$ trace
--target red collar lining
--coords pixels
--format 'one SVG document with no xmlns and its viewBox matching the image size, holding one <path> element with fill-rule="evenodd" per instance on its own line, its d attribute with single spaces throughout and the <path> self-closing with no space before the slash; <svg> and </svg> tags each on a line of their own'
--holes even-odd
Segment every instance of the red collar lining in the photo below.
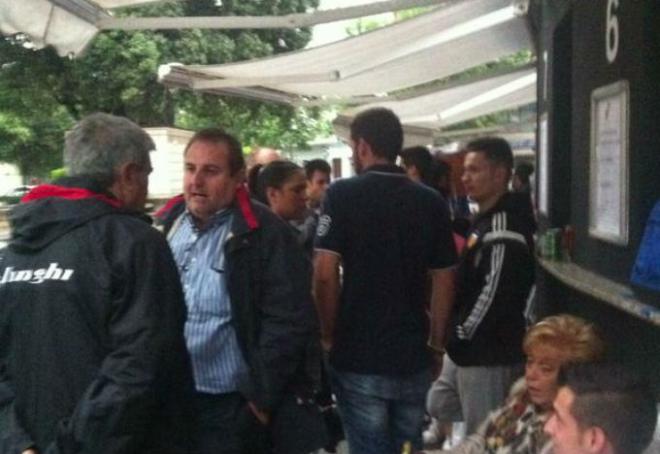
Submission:
<svg viewBox="0 0 660 454">
<path fill-rule="evenodd" d="M 122 205 L 121 201 L 103 194 L 96 193 L 84 188 L 56 186 L 58 185 L 43 184 L 34 188 L 21 199 L 21 203 L 25 203 L 50 197 L 63 198 L 69 200 L 96 199 L 104 202 L 116 208 L 120 208 Z"/>
<path fill-rule="evenodd" d="M 256 229 L 260 225 L 252 209 L 250 201 L 250 197 L 245 185 L 242 185 L 237 188 L 236 193 L 236 197 L 238 204 L 240 210 L 250 230 Z"/>
<path fill-rule="evenodd" d="M 185 203 L 183 195 L 179 195 L 172 198 L 161 208 L 153 215 L 159 219 L 165 219 L 174 207 L 181 203 Z"/>
</svg>

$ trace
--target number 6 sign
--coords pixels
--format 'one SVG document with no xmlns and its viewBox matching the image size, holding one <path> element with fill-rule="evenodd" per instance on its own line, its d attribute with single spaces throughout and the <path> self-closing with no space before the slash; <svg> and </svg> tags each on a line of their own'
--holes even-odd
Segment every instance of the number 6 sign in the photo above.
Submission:
<svg viewBox="0 0 660 454">
<path fill-rule="evenodd" d="M 614 11 L 615 7 L 617 10 L 619 6 L 619 0 L 608 0 L 607 4 L 606 21 L 606 34 L 605 38 L 606 46 L 606 56 L 609 63 L 613 63 L 617 57 L 619 44 L 619 24 L 618 19 Z"/>
</svg>

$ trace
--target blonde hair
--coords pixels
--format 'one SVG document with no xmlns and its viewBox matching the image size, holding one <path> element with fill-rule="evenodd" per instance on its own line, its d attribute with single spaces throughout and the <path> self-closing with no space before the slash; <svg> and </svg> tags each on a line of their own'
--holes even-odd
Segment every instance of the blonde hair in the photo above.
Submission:
<svg viewBox="0 0 660 454">
<path fill-rule="evenodd" d="M 575 316 L 566 314 L 562 314 L 548 317 L 531 327 L 526 334 L 523 343 L 523 349 L 528 355 L 530 350 L 541 345 L 555 348 L 563 352 L 567 363 L 596 361 L 602 359 L 605 349 L 605 344 L 595 325 Z"/>
</svg>

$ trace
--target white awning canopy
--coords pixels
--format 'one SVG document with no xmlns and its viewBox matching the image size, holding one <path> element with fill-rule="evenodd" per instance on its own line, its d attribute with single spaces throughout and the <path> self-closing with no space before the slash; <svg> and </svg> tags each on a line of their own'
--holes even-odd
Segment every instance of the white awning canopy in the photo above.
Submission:
<svg viewBox="0 0 660 454">
<path fill-rule="evenodd" d="M 343 103 L 362 106 L 344 111 L 335 123 L 335 127 L 347 123 L 356 112 L 373 105 L 388 106 L 399 115 L 415 143 L 428 143 L 434 132 L 443 127 L 485 114 L 529 104 L 535 101 L 535 69 L 529 68 L 491 75 L 467 82 L 424 89 L 419 87 L 533 47 L 526 17 L 528 0 L 390 0 L 353 7 L 276 17 L 114 18 L 111 9 L 154 2 L 160 0 L 0 0 L 0 31 L 6 34 L 25 33 L 36 46 L 54 45 L 60 55 L 79 55 L 100 29 L 169 28 L 176 27 L 233 28 L 296 27 L 406 8 L 433 4 L 438 6 L 429 12 L 404 21 L 329 45 L 251 61 L 208 66 L 168 64 L 159 68 L 159 78 L 165 85 L 224 95 L 231 95 L 303 106 Z"/>
<path fill-rule="evenodd" d="M 428 93 L 399 100 L 381 102 L 363 105 L 344 111 L 342 115 L 351 116 L 376 105 L 392 109 L 404 123 L 414 126 L 436 129 L 480 116 L 533 103 L 536 99 L 536 71 L 534 66 L 529 65 L 524 68 L 491 74 L 467 81 L 438 88 Z"/>
<path fill-rule="evenodd" d="M 196 28 L 228 29 L 247 28 L 297 28 L 391 11 L 423 6 L 436 5 L 450 0 L 388 0 L 370 4 L 330 10 L 277 16 L 175 17 L 155 17 L 141 18 L 131 17 L 117 18 L 112 15 L 112 9 L 157 2 L 165 0 L 0 0 L 0 33 L 8 35 L 22 33 L 28 36 L 37 49 L 51 44 L 61 56 L 80 55 L 99 31 L 111 29 L 136 30 L 143 29 L 173 29 Z"/>
<path fill-rule="evenodd" d="M 488 76 L 439 89 L 423 95 L 415 96 L 400 100 L 387 101 L 363 105 L 343 111 L 333 123 L 336 134 L 343 138 L 348 138 L 348 128 L 353 117 L 361 111 L 377 106 L 391 109 L 396 113 L 412 135 L 420 139 L 411 141 L 426 144 L 432 143 L 433 133 L 447 126 L 489 114 L 532 104 L 536 101 L 536 72 L 534 67 L 529 66 L 521 69 Z"/>
<path fill-rule="evenodd" d="M 78 55 L 83 52 L 98 31 L 96 24 L 99 20 L 111 18 L 109 11 L 114 8 L 150 3 L 163 0 L 97 0 L 93 1 L 83 0 L 1 0 L 0 5 L 0 33 L 8 35 L 22 33 L 28 36 L 33 45 L 38 48 L 52 45 L 61 56 Z"/>
<path fill-rule="evenodd" d="M 217 65 L 197 66 L 166 65 L 160 68 L 160 80 L 166 85 L 219 94 L 229 94 L 293 104 L 328 102 L 354 102 L 357 96 L 363 102 L 376 99 L 380 95 L 422 84 L 446 77 L 531 47 L 531 39 L 524 16 L 527 3 L 509 0 L 472 0 L 451 2 L 428 13 L 355 37 L 321 47 L 253 61 Z"/>
</svg>

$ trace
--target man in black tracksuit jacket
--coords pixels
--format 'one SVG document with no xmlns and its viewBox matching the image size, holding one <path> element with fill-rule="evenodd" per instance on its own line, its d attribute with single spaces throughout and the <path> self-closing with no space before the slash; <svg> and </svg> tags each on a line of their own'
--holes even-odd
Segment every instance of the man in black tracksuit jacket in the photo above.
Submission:
<svg viewBox="0 0 660 454">
<path fill-rule="evenodd" d="M 136 453 L 181 454 L 190 452 L 189 427 L 192 415 L 188 405 L 192 391 L 192 376 L 183 336 L 186 312 L 176 266 L 164 237 L 135 213 L 144 203 L 149 166 L 149 153 L 154 143 L 138 126 L 126 120 L 101 113 L 84 118 L 68 136 L 65 159 L 72 175 L 83 175 L 88 168 L 95 176 L 73 176 L 50 185 L 37 186 L 11 213 L 12 238 L 0 262 L 0 454 L 31 452 L 55 454 L 94 453 L 128 454 Z M 104 164 L 110 173 L 100 175 Z"/>
<path fill-rule="evenodd" d="M 468 143 L 462 180 L 468 194 L 479 206 L 479 212 L 470 229 L 457 272 L 457 293 L 446 348 L 448 353 L 441 376 L 433 386 L 429 400 L 431 414 L 442 422 L 453 421 L 458 416 L 465 420 L 468 433 L 472 433 L 491 411 L 501 405 L 512 383 L 523 371 L 524 357 L 522 343 L 526 328 L 525 315 L 526 303 L 534 282 L 533 233 L 535 229 L 535 222 L 529 196 L 524 194 L 512 194 L 507 191 L 513 160 L 509 144 L 501 138 L 484 138 Z M 450 414 L 460 410 L 460 415 Z"/>
<path fill-rule="evenodd" d="M 533 236 L 536 224 L 527 194 L 505 193 L 498 200 L 495 206 L 477 216 L 468 232 L 468 244 L 457 271 L 457 279 L 459 283 L 447 349 L 454 362 L 460 366 L 478 366 L 518 364 L 524 361 L 522 342 L 526 329 L 525 310 L 528 296 L 534 281 Z"/>
</svg>

